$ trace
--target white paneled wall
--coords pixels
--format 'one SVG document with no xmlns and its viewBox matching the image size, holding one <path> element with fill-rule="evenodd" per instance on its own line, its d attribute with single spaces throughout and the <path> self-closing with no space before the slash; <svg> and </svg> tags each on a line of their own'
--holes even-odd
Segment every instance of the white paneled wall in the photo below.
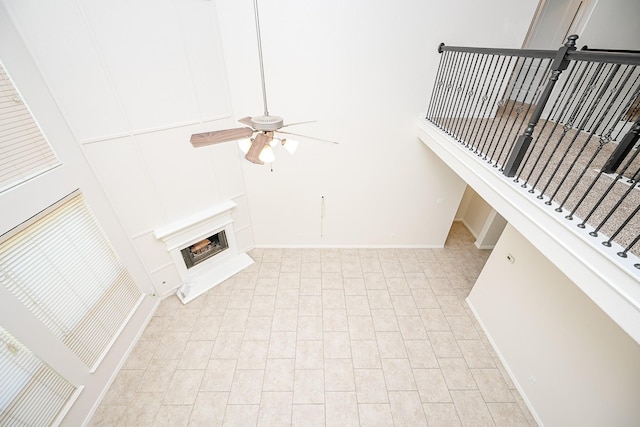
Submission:
<svg viewBox="0 0 640 427">
<path fill-rule="evenodd" d="M 221 50 L 215 2 L 194 0 L 102 1 L 64 0 L 55 4 L 43 4 L 35 0 L 20 1 L 6 0 L 7 8 L 20 30 L 71 131 L 119 217 L 158 293 L 165 295 L 180 284 L 165 248 L 152 235 L 154 229 L 201 211 L 224 200 L 233 199 L 238 205 L 234 213 L 241 251 L 253 247 L 253 236 L 242 174 L 241 157 L 235 144 L 227 144 L 195 150 L 188 142 L 192 133 L 236 126 L 232 119 L 225 66 Z"/>
</svg>

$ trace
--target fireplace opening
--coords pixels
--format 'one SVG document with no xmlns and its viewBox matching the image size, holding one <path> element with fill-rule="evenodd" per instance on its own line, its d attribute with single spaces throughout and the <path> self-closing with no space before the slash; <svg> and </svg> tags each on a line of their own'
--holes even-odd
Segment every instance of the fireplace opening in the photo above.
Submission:
<svg viewBox="0 0 640 427">
<path fill-rule="evenodd" d="M 182 256 L 186 265 L 187 269 L 191 268 L 225 250 L 229 248 L 226 236 L 225 229 L 215 234 L 197 242 L 188 247 L 181 250 Z"/>
</svg>

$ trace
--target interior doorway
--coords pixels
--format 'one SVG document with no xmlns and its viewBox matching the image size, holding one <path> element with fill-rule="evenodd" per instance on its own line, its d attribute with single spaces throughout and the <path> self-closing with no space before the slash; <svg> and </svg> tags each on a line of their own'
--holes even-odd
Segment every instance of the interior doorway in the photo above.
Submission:
<svg viewBox="0 0 640 427">
<path fill-rule="evenodd" d="M 557 49 L 564 44 L 568 36 L 572 34 L 580 34 L 584 27 L 589 10 L 592 6 L 593 0 L 540 0 L 539 4 L 527 35 L 523 44 L 523 48 L 530 49 Z"/>
</svg>

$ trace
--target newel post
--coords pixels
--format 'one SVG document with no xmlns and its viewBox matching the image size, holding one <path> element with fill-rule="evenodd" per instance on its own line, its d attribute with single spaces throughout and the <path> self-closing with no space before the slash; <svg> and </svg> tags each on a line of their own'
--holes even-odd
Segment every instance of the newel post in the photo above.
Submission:
<svg viewBox="0 0 640 427">
<path fill-rule="evenodd" d="M 577 35 L 570 35 L 564 45 L 559 49 L 551 66 L 552 73 L 538 102 L 531 117 L 527 127 L 522 135 L 519 136 L 507 161 L 503 169 L 503 174 L 509 177 L 515 176 L 532 140 L 533 131 L 538 122 L 551 95 L 553 89 L 561 73 L 567 68 L 570 61 L 567 57 L 567 52 L 576 50 L 576 46 Z"/>
</svg>

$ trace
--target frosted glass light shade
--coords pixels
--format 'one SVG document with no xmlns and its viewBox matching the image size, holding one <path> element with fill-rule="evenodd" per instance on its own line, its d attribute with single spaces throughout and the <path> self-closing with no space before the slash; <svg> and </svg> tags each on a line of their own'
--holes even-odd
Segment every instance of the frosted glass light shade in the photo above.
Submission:
<svg viewBox="0 0 640 427">
<path fill-rule="evenodd" d="M 275 147 L 277 144 L 281 142 L 279 138 L 275 137 L 274 136 L 270 142 L 270 146 L 273 147 Z"/>
<path fill-rule="evenodd" d="M 244 154 L 248 154 L 247 153 L 250 148 L 252 144 L 252 139 L 248 138 L 246 138 L 238 141 L 238 145 L 241 150 Z"/>
<path fill-rule="evenodd" d="M 259 158 L 262 162 L 269 163 L 273 162 L 275 160 L 275 156 L 272 147 L 268 144 L 266 144 L 262 150 L 259 156 Z"/>
<path fill-rule="evenodd" d="M 282 141 L 284 147 L 289 153 L 293 155 L 298 147 L 299 143 L 297 140 L 293 140 L 288 138 Z"/>
</svg>

